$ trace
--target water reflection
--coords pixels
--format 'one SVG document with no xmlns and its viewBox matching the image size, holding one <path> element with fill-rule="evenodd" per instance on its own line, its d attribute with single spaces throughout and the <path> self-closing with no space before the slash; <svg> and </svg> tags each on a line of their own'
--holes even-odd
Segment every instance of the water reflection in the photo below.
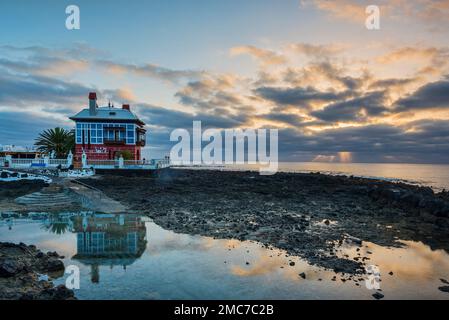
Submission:
<svg viewBox="0 0 449 320">
<path fill-rule="evenodd" d="M 108 266 L 112 269 L 115 266 L 122 266 L 124 269 L 135 262 L 144 252 L 147 244 L 146 237 L 146 229 L 145 224 L 139 216 L 124 214 L 93 214 L 73 217 L 73 230 L 77 235 L 77 254 L 71 258 L 91 267 L 91 282 L 96 283 L 100 282 L 99 266 L 104 265 Z"/>
<path fill-rule="evenodd" d="M 59 235 L 66 233 L 68 231 L 72 231 L 73 229 L 73 223 L 70 216 L 62 214 L 52 213 L 53 214 L 48 214 L 48 216 L 44 216 L 44 220 L 42 224 L 42 227 L 46 230 L 52 233 Z"/>
<path fill-rule="evenodd" d="M 286 255 L 285 251 L 265 247 L 256 242 L 219 239 L 175 233 L 161 228 L 146 217 L 129 214 L 99 214 L 83 212 L 54 215 L 43 213 L 34 213 L 11 216 L 2 213 L 0 221 L 0 241 L 22 242 L 35 245 L 43 251 L 55 251 L 64 256 L 65 266 L 75 264 L 80 268 L 81 288 L 75 293 L 79 299 L 303 299 L 372 299 L 373 292 L 364 287 L 364 277 L 355 277 L 353 281 L 342 275 L 310 265 L 303 259 Z M 381 273 L 381 285 L 385 299 L 424 298 L 449 299 L 447 294 L 437 289 L 442 285 L 440 278 L 449 279 L 449 255 L 441 250 L 433 250 L 424 244 L 415 242 L 405 242 L 403 248 L 390 248 L 364 242 L 361 248 L 344 244 L 338 248 L 337 254 L 352 259 L 363 257 L 369 258 L 368 263 L 379 266 Z M 55 280 L 55 284 L 63 284 L 66 280 L 62 277 Z"/>
<path fill-rule="evenodd" d="M 100 280 L 100 266 L 109 266 L 112 270 L 115 266 L 119 266 L 126 270 L 126 267 L 132 264 L 142 256 L 147 244 L 146 236 L 147 232 L 145 224 L 140 215 L 126 214 L 107 214 L 85 213 L 29 213 L 26 220 L 18 219 L 17 216 L 5 218 L 6 224 L 11 231 L 15 223 L 22 224 L 31 221 L 39 221 L 43 230 L 56 235 L 62 235 L 68 232 L 76 234 L 76 254 L 73 255 L 72 260 L 75 260 L 91 268 L 91 281 L 98 284 Z"/>
</svg>

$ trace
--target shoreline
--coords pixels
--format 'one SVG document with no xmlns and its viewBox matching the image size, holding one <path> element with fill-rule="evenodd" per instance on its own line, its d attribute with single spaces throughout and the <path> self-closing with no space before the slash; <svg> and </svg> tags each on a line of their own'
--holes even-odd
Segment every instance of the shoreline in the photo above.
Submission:
<svg viewBox="0 0 449 320">
<path fill-rule="evenodd" d="M 151 176 L 128 176 L 98 175 L 92 178 L 76 179 L 87 185 L 74 184 L 70 178 L 55 182 L 51 186 L 64 190 L 73 200 L 73 206 L 65 207 L 64 211 L 82 208 L 99 212 L 127 212 L 149 216 L 155 223 L 168 230 L 180 233 L 226 239 L 251 240 L 259 242 L 268 247 L 274 247 L 285 250 L 288 254 L 298 256 L 317 266 L 339 272 L 351 274 L 363 273 L 370 257 L 351 260 L 339 256 L 340 247 L 348 243 L 360 246 L 366 241 L 385 246 L 399 247 L 403 245 L 396 240 L 407 240 L 420 241 L 434 249 L 443 249 L 449 252 L 449 192 L 434 193 L 430 187 L 421 187 L 404 183 L 354 177 L 327 175 L 319 173 L 278 173 L 272 176 L 261 176 L 253 171 L 237 171 L 168 169 Z M 41 189 L 47 189 L 48 185 L 43 182 L 17 182 L 0 182 L 0 192 L 7 190 L 7 198 L 0 193 L 0 209 L 8 206 L 7 200 Z M 18 185 L 17 192 L 11 191 L 9 186 Z M 15 211 L 25 211 L 30 208 L 23 207 Z M 1 188 L 6 183 L 8 188 Z"/>
<path fill-rule="evenodd" d="M 397 163 L 329 163 L 307 162 L 281 162 L 279 167 L 277 173 L 310 174 L 316 173 L 333 176 L 342 176 L 360 178 L 390 182 L 396 182 L 408 184 L 420 187 L 429 187 L 436 192 L 439 192 L 449 190 L 449 184 L 442 184 L 435 181 L 428 181 L 423 177 L 409 178 L 388 176 L 384 176 L 380 174 L 368 174 L 356 173 L 353 171 L 345 171 L 327 168 L 314 168 L 304 169 L 292 168 L 296 165 L 302 165 L 306 166 L 311 165 L 321 164 L 329 166 L 329 165 L 339 167 L 358 165 L 362 166 L 367 165 L 373 165 L 377 166 L 382 165 L 388 165 L 395 166 L 399 165 L 404 166 L 411 166 L 426 167 L 430 166 L 434 167 L 449 168 L 449 164 L 417 164 L 407 163 L 403 164 Z M 195 165 L 180 165 L 170 167 L 176 170 L 205 170 L 228 171 L 235 171 L 242 172 L 246 171 L 255 172 L 259 172 L 259 168 L 256 166 L 252 167 L 251 165 Z"/>
<path fill-rule="evenodd" d="M 176 169 L 165 171 L 154 177 L 126 177 L 100 176 L 94 179 L 80 179 L 85 183 L 103 191 L 106 195 L 128 206 L 131 212 L 147 215 L 163 228 L 177 232 L 227 239 L 252 240 L 285 250 L 290 254 L 300 256 L 312 264 L 339 272 L 352 274 L 363 273 L 369 257 L 361 257 L 357 260 L 349 260 L 338 256 L 339 247 L 348 241 L 361 247 L 364 240 L 387 246 L 402 246 L 397 240 L 407 240 L 420 241 L 435 249 L 449 249 L 449 200 L 448 193 L 434 193 L 430 188 L 361 178 L 318 174 L 281 173 L 271 176 L 261 176 L 251 171 L 224 171 Z"/>
<path fill-rule="evenodd" d="M 95 212 L 135 214 L 146 216 L 163 229 L 182 234 L 204 236 L 216 239 L 233 239 L 256 242 L 269 250 L 279 249 L 286 253 L 286 257 L 295 256 L 313 266 L 333 272 L 335 276 L 357 285 L 370 263 L 370 244 L 398 248 L 407 247 L 407 241 L 420 242 L 434 250 L 442 249 L 449 253 L 449 192 L 435 193 L 430 187 L 420 187 L 404 183 L 343 176 L 335 176 L 316 173 L 281 173 L 271 176 L 262 176 L 253 171 L 234 171 L 170 169 L 161 171 L 149 176 L 124 176 L 102 175 L 81 179 L 58 179 L 49 185 L 40 180 L 32 181 L 26 180 L 0 183 L 0 212 L 4 215 L 30 211 L 30 207 L 26 206 L 7 212 L 4 208 L 13 203 L 15 198 L 25 195 L 63 193 L 71 199 L 72 204 L 47 211 L 47 205 L 40 211 L 57 213 L 84 210 Z M 50 299 L 54 296 L 40 295 L 38 287 L 31 276 L 28 283 L 18 289 L 23 298 Z M 63 288 L 50 288 L 58 299 L 63 299 L 68 292 Z M 26 296 L 25 285 L 34 288 L 34 294 Z M 32 261 L 31 269 L 39 267 L 39 261 Z M 351 257 L 347 256 L 348 248 L 356 253 Z"/>
<path fill-rule="evenodd" d="M 16 244 L 4 242 L 0 242 L 0 300 L 75 300 L 74 291 L 69 289 L 64 285 L 55 286 L 51 280 L 61 277 L 64 273 L 64 264 L 61 260 L 62 258 L 55 252 L 42 252 L 33 245 L 27 245 L 23 243 Z"/>
</svg>

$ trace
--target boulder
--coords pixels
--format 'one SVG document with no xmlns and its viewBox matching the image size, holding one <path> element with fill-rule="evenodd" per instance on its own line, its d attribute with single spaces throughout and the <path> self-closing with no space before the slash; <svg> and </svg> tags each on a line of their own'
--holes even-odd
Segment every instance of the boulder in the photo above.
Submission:
<svg viewBox="0 0 449 320">
<path fill-rule="evenodd" d="M 0 277 L 11 277 L 19 273 L 22 269 L 18 262 L 14 260 L 6 258 L 7 259 L 4 259 L 0 260 Z"/>
</svg>

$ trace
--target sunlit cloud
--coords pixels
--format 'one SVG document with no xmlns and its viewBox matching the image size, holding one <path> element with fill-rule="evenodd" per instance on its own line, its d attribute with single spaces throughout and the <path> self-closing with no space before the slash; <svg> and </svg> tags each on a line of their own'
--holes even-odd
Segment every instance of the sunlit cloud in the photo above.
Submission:
<svg viewBox="0 0 449 320">
<path fill-rule="evenodd" d="M 283 56 L 273 51 L 259 48 L 252 46 L 237 46 L 239 47 L 234 47 L 230 49 L 231 56 L 236 56 L 240 55 L 247 54 L 253 57 L 259 61 L 263 65 L 277 65 L 286 63 L 287 59 Z"/>
</svg>

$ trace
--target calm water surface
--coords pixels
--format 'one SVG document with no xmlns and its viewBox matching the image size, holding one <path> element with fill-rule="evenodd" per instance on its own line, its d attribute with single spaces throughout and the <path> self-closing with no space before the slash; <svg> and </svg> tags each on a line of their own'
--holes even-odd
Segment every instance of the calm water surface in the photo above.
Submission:
<svg viewBox="0 0 449 320">
<path fill-rule="evenodd" d="M 64 256 L 65 265 L 76 265 L 80 268 L 81 288 L 75 292 L 79 299 L 342 299 L 346 298 L 371 299 L 374 291 L 367 289 L 363 280 L 357 285 L 352 281 L 342 282 L 339 275 L 333 282 L 334 273 L 310 265 L 298 257 L 286 256 L 283 251 L 266 248 L 258 243 L 233 240 L 217 240 L 213 238 L 174 233 L 163 229 L 147 218 L 138 215 L 124 214 L 65 213 L 57 215 L 35 214 L 20 217 L 0 219 L 0 241 L 23 242 L 35 245 L 44 251 L 55 251 Z M 449 255 L 443 250 L 433 251 L 422 243 L 406 242 L 404 248 L 386 248 L 365 242 L 361 252 L 372 251 L 370 263 L 378 265 L 381 271 L 381 286 L 385 299 L 420 298 L 449 299 L 449 294 L 439 291 L 438 287 L 443 285 L 439 278 L 449 279 Z M 347 244 L 341 253 L 354 257 L 357 249 Z M 54 280 L 56 284 L 65 283 L 65 277 Z M 307 275 L 305 280 L 298 275 L 303 271 Z M 290 267 L 292 260 L 296 264 Z"/>
<path fill-rule="evenodd" d="M 426 164 L 401 164 L 367 163 L 330 163 L 308 162 L 280 162 L 278 169 L 281 172 L 314 172 L 318 171 L 322 173 L 333 174 L 342 174 L 384 179 L 399 180 L 405 181 L 431 187 L 438 191 L 444 189 L 449 190 L 449 165 L 444 164 L 440 165 Z M 236 170 L 249 169 L 258 170 L 258 167 L 253 165 L 230 165 L 221 168 L 228 170 Z"/>
</svg>

